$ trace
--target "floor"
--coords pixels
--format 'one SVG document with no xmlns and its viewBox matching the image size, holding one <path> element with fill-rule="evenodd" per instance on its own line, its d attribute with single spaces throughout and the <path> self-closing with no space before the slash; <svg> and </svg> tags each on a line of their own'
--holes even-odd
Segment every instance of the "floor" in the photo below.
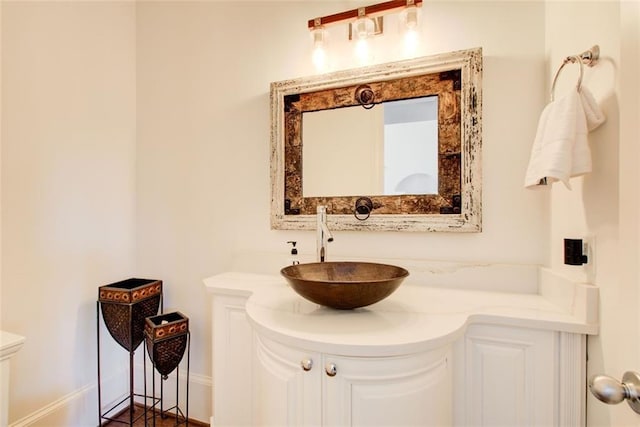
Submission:
<svg viewBox="0 0 640 427">
<path fill-rule="evenodd" d="M 184 419 L 180 419 L 181 423 L 177 424 L 175 416 L 167 416 L 163 418 L 157 413 L 155 419 L 155 424 L 151 413 L 148 413 L 146 426 L 153 427 L 163 427 L 186 426 Z M 114 421 L 108 422 L 102 425 L 113 427 L 124 426 L 129 424 L 129 410 L 127 408 L 118 415 L 114 417 Z M 133 427 L 140 427 L 145 426 L 144 409 L 142 405 L 134 405 L 134 421 Z M 199 427 L 209 427 L 209 424 L 193 420 L 189 420 L 188 426 Z"/>
</svg>

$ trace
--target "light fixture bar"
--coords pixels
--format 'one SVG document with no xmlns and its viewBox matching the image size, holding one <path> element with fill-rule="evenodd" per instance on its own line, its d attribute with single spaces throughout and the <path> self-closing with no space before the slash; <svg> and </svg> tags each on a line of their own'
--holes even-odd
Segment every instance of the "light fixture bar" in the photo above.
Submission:
<svg viewBox="0 0 640 427">
<path fill-rule="evenodd" d="M 390 1 L 354 9 L 334 14 L 308 20 L 308 28 L 311 30 L 322 26 L 326 26 L 344 21 L 357 19 L 360 16 L 364 15 L 371 18 L 398 9 L 402 9 L 408 6 L 415 5 L 417 8 L 422 6 L 423 0 L 392 0 Z"/>
</svg>

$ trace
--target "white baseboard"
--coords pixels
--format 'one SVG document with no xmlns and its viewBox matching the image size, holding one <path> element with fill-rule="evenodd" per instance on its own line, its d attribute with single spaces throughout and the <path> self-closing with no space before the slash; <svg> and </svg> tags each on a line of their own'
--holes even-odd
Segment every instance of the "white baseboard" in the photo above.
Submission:
<svg viewBox="0 0 640 427">
<path fill-rule="evenodd" d="M 94 382 L 70 393 L 44 406 L 24 417 L 10 424 L 9 427 L 22 427 L 41 426 L 45 427 L 62 426 L 97 426 L 99 419 L 98 410 L 97 383 Z M 210 421 L 211 411 L 210 407 L 211 399 L 212 381 L 211 377 L 190 373 L 189 378 L 189 418 L 200 421 L 206 422 Z M 102 411 L 107 410 L 127 396 L 128 392 L 128 369 L 124 369 L 115 375 L 111 375 L 107 380 L 103 380 L 101 389 L 103 402 Z M 164 408 L 175 406 L 176 374 L 172 373 L 166 381 L 164 387 Z M 186 413 L 186 372 L 181 371 L 179 379 L 180 383 L 180 408 Z M 142 394 L 143 387 L 138 385 L 142 381 L 136 381 L 135 392 Z M 143 370 L 141 364 L 135 368 L 138 379 Z M 150 379 L 149 365 L 147 375 Z M 148 396 L 152 390 L 148 388 Z"/>
<path fill-rule="evenodd" d="M 12 427 L 22 427 L 36 425 L 65 425 L 60 423 L 62 420 L 56 414 L 62 413 L 77 412 L 69 409 L 78 406 L 75 402 L 86 402 L 88 395 L 95 395 L 95 385 L 92 384 L 75 391 L 43 407 L 15 422 L 9 425 Z M 97 415 L 93 420 L 97 425 Z"/>
<path fill-rule="evenodd" d="M 68 394 L 20 419 L 9 425 L 9 427 L 48 426 L 65 426 L 69 425 L 80 426 L 94 426 L 98 424 L 97 403 L 97 384 L 93 383 L 85 386 L 73 392 Z M 116 403 L 125 398 L 126 394 L 122 394 L 103 406 L 103 410 L 111 407 Z"/>
</svg>

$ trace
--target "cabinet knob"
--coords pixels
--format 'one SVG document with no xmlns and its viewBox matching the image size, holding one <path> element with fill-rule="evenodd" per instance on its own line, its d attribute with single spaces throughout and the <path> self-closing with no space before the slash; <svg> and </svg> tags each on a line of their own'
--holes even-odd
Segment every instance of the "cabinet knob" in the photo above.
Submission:
<svg viewBox="0 0 640 427">
<path fill-rule="evenodd" d="M 337 368 L 335 364 L 333 363 L 329 363 L 325 365 L 325 371 L 327 375 L 331 377 L 335 376 L 337 372 Z"/>
<path fill-rule="evenodd" d="M 301 362 L 301 366 L 304 371 L 310 371 L 312 368 L 313 367 L 313 363 L 312 359 L 308 358 L 307 359 L 303 359 Z"/>
<path fill-rule="evenodd" d="M 607 375 L 596 375 L 590 378 L 589 383 L 589 388 L 593 395 L 604 403 L 611 404 L 616 404 L 620 403 L 626 399 L 629 405 L 635 412 L 640 413 L 640 374 L 630 371 L 625 373 L 621 382 Z"/>
</svg>

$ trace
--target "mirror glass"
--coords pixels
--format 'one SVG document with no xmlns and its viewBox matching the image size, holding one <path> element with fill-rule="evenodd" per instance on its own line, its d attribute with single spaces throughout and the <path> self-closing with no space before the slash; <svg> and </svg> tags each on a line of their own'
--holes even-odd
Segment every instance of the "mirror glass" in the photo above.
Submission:
<svg viewBox="0 0 640 427">
<path fill-rule="evenodd" d="M 357 194 L 375 195 L 438 194 L 438 95 L 418 98 L 383 102 L 368 109 L 358 106 L 336 109 L 305 112 L 302 116 L 302 138 L 304 142 L 302 151 L 303 197 L 347 196 Z"/>
<path fill-rule="evenodd" d="M 305 78 L 271 83 L 271 223 L 273 229 L 315 229 L 316 206 L 326 205 L 329 224 L 336 230 L 481 231 L 481 98 L 482 50 L 478 48 Z M 356 202 L 364 197 L 371 200 L 371 210 L 365 215 L 354 215 Z"/>
</svg>

